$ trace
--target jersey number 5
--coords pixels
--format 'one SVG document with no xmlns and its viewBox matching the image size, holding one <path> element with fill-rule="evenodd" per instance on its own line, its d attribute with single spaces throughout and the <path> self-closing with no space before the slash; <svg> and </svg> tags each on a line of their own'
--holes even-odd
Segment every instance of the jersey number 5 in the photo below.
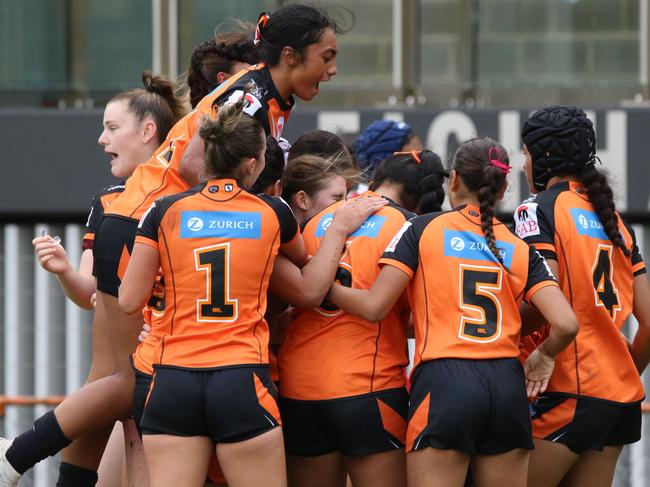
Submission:
<svg viewBox="0 0 650 487">
<path fill-rule="evenodd" d="M 202 322 L 231 322 L 237 319 L 238 303 L 236 299 L 232 299 L 229 294 L 230 275 L 230 243 L 224 243 L 194 250 L 196 270 L 206 274 L 206 291 L 207 298 L 197 299 L 197 321 Z"/>
<path fill-rule="evenodd" d="M 502 279 L 502 269 L 494 267 L 474 266 L 460 264 L 460 304 L 463 309 L 469 312 L 469 316 L 465 315 L 460 317 L 459 338 L 475 342 L 492 342 L 500 336 L 502 317 L 501 306 L 496 295 L 492 291 L 501 291 Z"/>
<path fill-rule="evenodd" d="M 621 309 L 618 290 L 614 287 L 613 282 L 612 246 L 608 245 L 599 244 L 597 256 L 593 270 L 593 284 L 595 292 L 595 301 L 597 307 L 605 307 L 612 318 L 615 319 L 617 312 Z"/>
</svg>

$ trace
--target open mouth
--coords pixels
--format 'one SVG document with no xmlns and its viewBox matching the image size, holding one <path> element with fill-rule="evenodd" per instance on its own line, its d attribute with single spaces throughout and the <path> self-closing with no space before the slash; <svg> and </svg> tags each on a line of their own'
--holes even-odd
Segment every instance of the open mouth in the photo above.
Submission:
<svg viewBox="0 0 650 487">
<path fill-rule="evenodd" d="M 109 152 L 105 152 L 106 154 L 110 156 L 112 161 L 116 159 L 118 156 L 118 154 L 116 153 Z"/>
</svg>

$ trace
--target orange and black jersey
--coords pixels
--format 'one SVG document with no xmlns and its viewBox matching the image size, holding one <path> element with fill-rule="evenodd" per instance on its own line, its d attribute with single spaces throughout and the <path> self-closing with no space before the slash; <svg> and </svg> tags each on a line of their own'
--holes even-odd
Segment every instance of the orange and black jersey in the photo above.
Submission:
<svg viewBox="0 0 650 487">
<path fill-rule="evenodd" d="M 406 302 L 401 299 L 381 322 L 370 322 L 345 312 L 326 301 L 318 309 L 296 309 L 296 317 L 289 327 L 278 357 L 280 377 L 280 392 L 283 397 L 301 400 L 322 400 L 360 395 L 404 386 L 403 368 L 408 364 L 406 337 L 408 317 Z M 377 261 L 393 236 L 413 214 L 392 203 L 370 217 L 348 238 L 335 279 L 342 285 L 362 289 L 370 289 L 380 270 Z M 303 237 L 308 254 L 316 254 L 336 209 L 345 202 L 338 202 L 317 214 L 304 224 Z M 358 197 L 379 196 L 371 191 Z"/>
<path fill-rule="evenodd" d="M 125 189 L 125 181 L 105 188 L 93 197 L 91 205 L 91 209 L 85 227 L 85 233 L 83 239 L 82 250 L 92 249 L 95 237 L 107 208 Z"/>
<path fill-rule="evenodd" d="M 227 80 L 200 101 L 196 108 L 184 117 L 173 126 L 163 143 L 146 163 L 138 166 L 128 181 L 124 192 L 111 207 L 110 213 L 138 220 L 151 204 L 159 197 L 188 190 L 188 185 L 178 172 L 181 158 L 203 115 L 213 115 L 215 110 L 222 104 L 239 100 L 243 94 L 245 87 L 250 86 L 251 92 L 246 95 L 247 104 L 244 111 L 255 118 L 264 129 L 267 135 L 279 138 L 293 106 L 293 99 L 283 100 L 279 94 L 265 65 L 260 64 L 241 71 Z"/>
<path fill-rule="evenodd" d="M 558 262 L 560 286 L 574 309 L 580 325 L 580 331 L 572 344 L 558 355 L 554 372 L 547 391 L 586 396 L 625 403 L 641 400 L 643 396 L 643 387 L 620 329 L 633 309 L 633 277 L 647 271 L 636 243 L 634 232 L 617 215 L 619 231 L 632 255 L 628 257 L 609 240 L 584 188 L 576 182 L 564 182 L 555 185 L 520 205 L 515 212 L 516 231 L 527 242 L 533 245 L 544 255 Z M 542 329 L 541 338 L 546 335 Z"/>
<path fill-rule="evenodd" d="M 421 362 L 443 358 L 488 359 L 518 357 L 521 326 L 519 307 L 522 299 L 529 300 L 541 288 L 557 284 L 543 258 L 495 218 L 492 226 L 506 271 L 489 249 L 481 227 L 479 208 L 472 205 L 464 205 L 449 212 L 428 214 L 416 217 L 405 224 L 387 248 L 379 263 L 393 266 L 405 272 L 411 279 L 406 292 L 413 316 L 416 338 L 415 367 Z"/>
<path fill-rule="evenodd" d="M 267 287 L 275 258 L 282 245 L 293 243 L 300 236 L 298 226 L 289 207 L 281 199 L 252 194 L 240 188 L 234 179 L 219 179 L 204 183 L 184 193 L 163 198 L 154 203 L 140 223 L 135 241 L 158 248 L 165 289 L 165 311 L 160 324 L 162 330 L 155 335 L 162 337 L 157 347 L 157 358 L 155 364 L 191 368 L 211 368 L 236 365 L 268 363 L 268 326 L 264 319 Z"/>
</svg>

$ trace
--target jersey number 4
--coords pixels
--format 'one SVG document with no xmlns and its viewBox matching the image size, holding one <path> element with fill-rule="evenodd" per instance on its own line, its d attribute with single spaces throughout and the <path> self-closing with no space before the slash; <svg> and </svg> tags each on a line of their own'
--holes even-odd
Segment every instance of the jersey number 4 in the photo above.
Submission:
<svg viewBox="0 0 650 487">
<path fill-rule="evenodd" d="M 460 316 L 459 338 L 475 342 L 491 342 L 500 337 L 502 317 L 501 305 L 497 296 L 493 291 L 500 291 L 502 284 L 502 269 L 494 267 L 474 266 L 460 264 L 460 304 L 462 309 L 468 311 L 468 315 Z"/>
<path fill-rule="evenodd" d="M 200 272 L 205 272 L 206 278 L 206 298 L 197 299 L 197 321 L 202 322 L 231 322 L 237 319 L 238 301 L 230 297 L 230 243 L 224 243 L 194 250 L 196 270 Z"/>
<path fill-rule="evenodd" d="M 617 312 L 621 309 L 618 290 L 614 287 L 613 283 L 612 246 L 608 245 L 599 244 L 597 256 L 593 270 L 593 284 L 595 292 L 595 302 L 597 307 L 605 307 L 612 318 L 615 319 Z"/>
</svg>

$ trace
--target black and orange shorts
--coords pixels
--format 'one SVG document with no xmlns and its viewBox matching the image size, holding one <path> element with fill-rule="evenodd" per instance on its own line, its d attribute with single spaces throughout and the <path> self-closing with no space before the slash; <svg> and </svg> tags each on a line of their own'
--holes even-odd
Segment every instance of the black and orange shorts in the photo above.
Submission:
<svg viewBox="0 0 650 487">
<path fill-rule="evenodd" d="M 254 438 L 282 424 L 276 402 L 277 392 L 268 370 L 268 366 L 247 366 L 225 367 L 211 370 L 182 368 L 167 366 L 154 366 L 154 377 L 144 410 L 141 423 L 143 434 L 167 434 L 177 436 L 206 436 L 216 443 L 231 443 L 243 441 Z"/>
<path fill-rule="evenodd" d="M 327 400 L 313 401 L 297 400 L 280 397 L 279 404 L 283 420 L 286 453 L 298 456 L 318 456 L 338 451 L 347 456 L 356 456 L 372 454 L 404 448 L 406 429 L 406 415 L 408 407 L 408 394 L 405 388 L 398 388 L 363 395 Z"/>
<path fill-rule="evenodd" d="M 428 447 L 455 450 L 471 455 L 491 455 L 503 453 L 516 449 L 533 449 L 531 428 L 523 369 L 517 359 L 466 360 L 462 359 L 440 359 L 421 363 L 412 377 L 411 395 L 408 418 L 407 442 L 407 452 L 417 451 Z"/>
<path fill-rule="evenodd" d="M 96 278 L 98 291 L 117 297 L 119 286 L 124 275 L 133 248 L 138 221 L 129 218 L 113 215 L 105 215 L 95 237 L 93 249 L 93 274 Z"/>
<path fill-rule="evenodd" d="M 617 446 L 633 443 L 639 440 L 641 436 L 642 413 L 640 402 L 625 404 L 584 397 L 578 397 L 557 393 L 545 393 L 530 405 L 530 412 L 533 422 L 533 437 L 563 444 L 578 454 L 588 450 L 601 450 L 606 446 Z"/>
<path fill-rule="evenodd" d="M 142 372 L 133 365 L 133 361 L 131 357 L 131 363 L 135 376 L 135 381 L 133 395 L 133 414 L 136 427 L 140 436 L 142 435 L 141 422 L 148 394 L 151 387 L 152 375 Z"/>
</svg>

